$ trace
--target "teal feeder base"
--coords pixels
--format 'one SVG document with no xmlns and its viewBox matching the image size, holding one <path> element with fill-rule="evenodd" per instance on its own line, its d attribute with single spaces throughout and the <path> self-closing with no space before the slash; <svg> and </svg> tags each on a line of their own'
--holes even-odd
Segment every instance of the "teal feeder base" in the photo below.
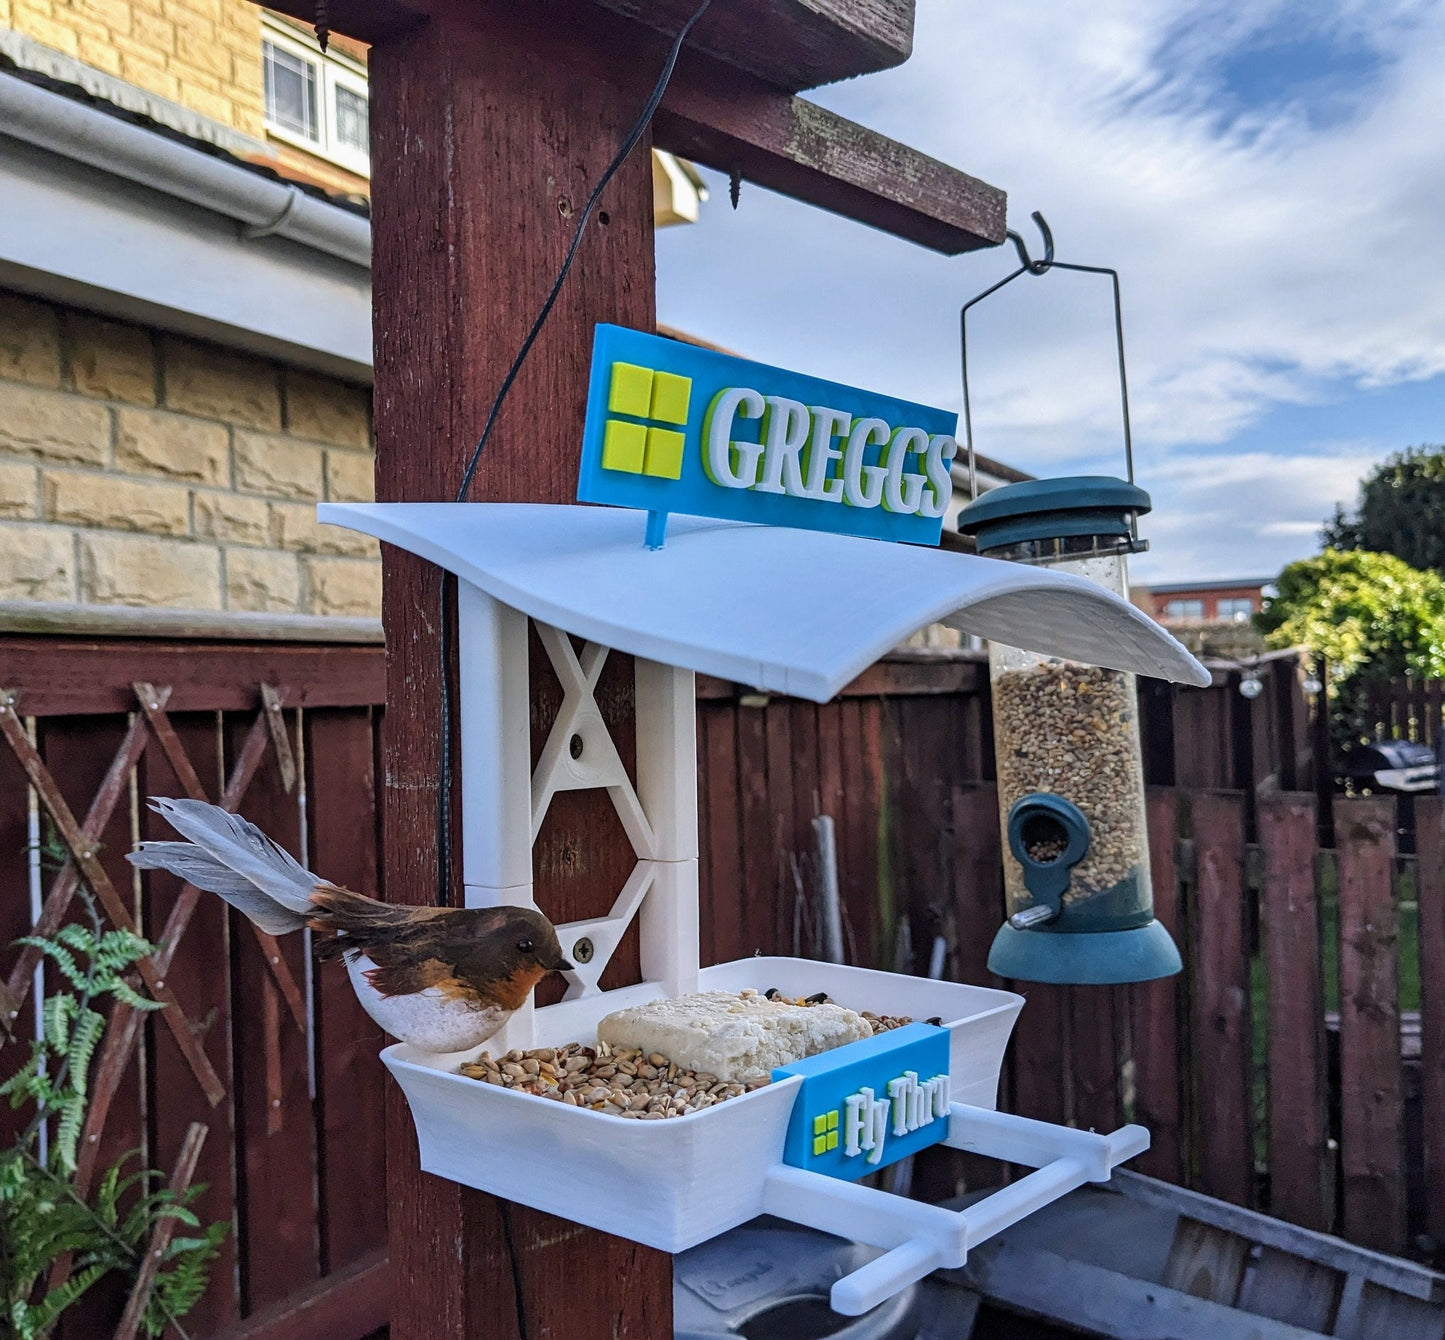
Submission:
<svg viewBox="0 0 1445 1340">
<path fill-rule="evenodd" d="M 1176 974 L 1183 969 L 1180 955 L 1168 931 L 1155 920 L 1144 926 L 1125 930 L 1082 932 L 1065 932 L 1042 929 L 1018 930 L 1006 923 L 1000 928 L 990 949 L 988 970 L 1006 979 L 1056 984 L 1103 985 L 1147 981 Z"/>
</svg>

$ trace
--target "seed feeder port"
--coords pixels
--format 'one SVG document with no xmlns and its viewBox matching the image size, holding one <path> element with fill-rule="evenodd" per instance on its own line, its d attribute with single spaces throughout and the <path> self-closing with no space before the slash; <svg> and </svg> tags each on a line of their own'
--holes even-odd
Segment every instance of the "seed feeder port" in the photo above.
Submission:
<svg viewBox="0 0 1445 1340">
<path fill-rule="evenodd" d="M 940 1020 L 947 1034 L 946 1144 L 1037 1170 L 958 1213 L 784 1162 L 788 1124 L 805 1076 L 781 1073 L 770 1085 L 687 1115 L 652 1121 L 629 1120 L 462 1077 L 456 1069 L 479 1051 L 438 1055 L 395 1043 L 381 1054 L 412 1108 L 423 1170 L 668 1252 L 680 1252 L 764 1213 L 856 1239 L 885 1253 L 833 1284 L 833 1309 L 858 1316 L 937 1268 L 961 1266 L 972 1247 L 1086 1181 L 1107 1181 L 1114 1166 L 1148 1147 L 1148 1132 L 1133 1125 L 1104 1136 L 996 1112 L 999 1067 L 1023 998 L 1008 991 L 794 958 L 754 958 L 700 966 L 695 673 L 708 673 L 770 692 L 824 701 L 918 628 L 945 619 L 988 638 L 1188 683 L 1209 682 L 1197 660 L 1139 610 L 1097 584 L 1063 572 L 901 544 L 673 514 L 663 549 L 648 547 L 646 513 L 619 508 L 517 504 L 321 504 L 318 516 L 431 560 L 457 577 L 462 881 L 467 906 L 533 905 L 532 844 L 557 791 L 606 789 L 639 859 L 607 915 L 557 927 L 574 964 L 561 1002 L 520 1008 L 486 1051 L 592 1042 L 601 1017 L 628 1006 L 702 990 L 819 992 L 856 1010 Z M 612 649 L 635 657 L 636 782 L 625 768 L 593 693 Z M 534 768 L 529 731 L 529 622 L 562 684 L 563 700 Z M 604 990 L 599 981 L 632 921 L 638 922 L 643 982 Z"/>
</svg>

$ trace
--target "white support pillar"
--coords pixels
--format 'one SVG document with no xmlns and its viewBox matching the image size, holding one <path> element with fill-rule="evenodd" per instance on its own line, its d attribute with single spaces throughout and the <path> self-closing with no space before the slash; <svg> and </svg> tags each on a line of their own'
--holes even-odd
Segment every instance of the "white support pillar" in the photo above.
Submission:
<svg viewBox="0 0 1445 1340">
<path fill-rule="evenodd" d="M 638 796 L 654 833 L 655 881 L 640 910 L 640 957 L 644 980 L 660 982 L 670 996 L 697 991 L 700 954 L 699 929 L 697 766 L 695 677 L 692 671 L 637 658 L 635 669 Z"/>
<path fill-rule="evenodd" d="M 528 622 L 526 616 L 459 578 L 458 584 L 459 722 L 460 727 L 462 867 L 465 905 L 471 907 L 505 905 L 533 906 Z M 533 1045 L 534 1007 L 530 997 L 490 1046 L 494 1052 Z"/>
</svg>

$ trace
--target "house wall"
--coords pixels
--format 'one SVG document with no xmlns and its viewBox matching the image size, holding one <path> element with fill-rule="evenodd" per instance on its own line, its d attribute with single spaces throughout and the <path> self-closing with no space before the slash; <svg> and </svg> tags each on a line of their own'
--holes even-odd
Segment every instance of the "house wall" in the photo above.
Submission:
<svg viewBox="0 0 1445 1340">
<path fill-rule="evenodd" d="M 31 36 L 38 42 L 253 137 L 264 140 L 260 9 L 246 0 L 0 0 L 0 25 Z"/>
<path fill-rule="evenodd" d="M 187 609 L 377 617 L 380 605 L 380 551 L 371 539 L 316 523 L 316 501 L 370 501 L 374 491 L 369 389 L 0 290 L 0 600 Z"/>
</svg>

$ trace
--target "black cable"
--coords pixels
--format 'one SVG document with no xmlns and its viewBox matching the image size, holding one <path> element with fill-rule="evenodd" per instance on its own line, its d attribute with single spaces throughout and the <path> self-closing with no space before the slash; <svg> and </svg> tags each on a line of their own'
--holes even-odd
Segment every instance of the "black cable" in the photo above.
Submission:
<svg viewBox="0 0 1445 1340">
<path fill-rule="evenodd" d="M 519 1340 L 529 1340 L 529 1332 L 520 1261 L 515 1242 L 511 1214 L 511 1204 L 504 1198 L 499 1201 L 505 1248 L 507 1252 L 514 1293 L 514 1304 Z"/>
<path fill-rule="evenodd" d="M 503 403 L 552 310 L 575 260 L 585 228 L 606 186 L 639 142 L 662 100 L 688 33 L 712 2 L 702 0 L 674 38 L 658 78 L 644 106 L 586 200 L 569 245 L 553 283 L 496 394 L 475 447 L 469 457 L 455 501 L 466 502 L 481 455 L 498 420 Z M 438 790 L 438 830 L 437 905 L 446 906 L 450 903 L 451 868 L 452 748 L 452 698 L 449 677 L 452 643 L 449 618 L 451 573 L 444 573 L 440 589 L 439 629 L 441 733 Z"/>
</svg>

